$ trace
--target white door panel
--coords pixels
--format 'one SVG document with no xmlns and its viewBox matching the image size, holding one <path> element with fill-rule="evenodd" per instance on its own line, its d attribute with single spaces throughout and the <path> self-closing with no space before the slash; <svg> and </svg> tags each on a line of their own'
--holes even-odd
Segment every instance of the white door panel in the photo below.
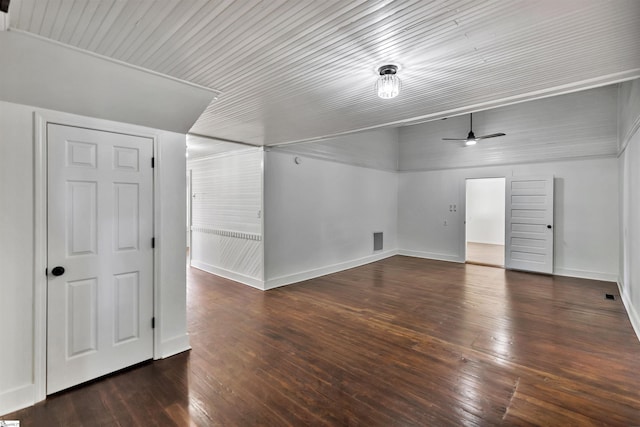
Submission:
<svg viewBox="0 0 640 427">
<path fill-rule="evenodd" d="M 151 247 L 153 202 L 151 161 L 152 140 L 145 138 L 66 126 L 49 124 L 47 128 L 48 150 L 48 247 L 47 394 L 55 392 L 151 358 L 153 349 L 151 321 L 153 313 L 153 252 Z M 65 267 L 64 275 L 54 276 L 51 272 L 55 266 Z"/>
<path fill-rule="evenodd" d="M 549 274 L 553 274 L 553 243 L 554 239 L 553 224 L 553 177 L 507 177 L 505 224 L 505 264 L 506 268 Z"/>
</svg>

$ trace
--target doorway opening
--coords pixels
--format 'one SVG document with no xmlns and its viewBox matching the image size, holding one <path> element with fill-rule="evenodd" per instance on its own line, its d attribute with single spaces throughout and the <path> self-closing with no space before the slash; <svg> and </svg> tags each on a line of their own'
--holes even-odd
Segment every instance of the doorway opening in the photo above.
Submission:
<svg viewBox="0 0 640 427">
<path fill-rule="evenodd" d="M 465 241 L 466 253 L 465 262 L 470 263 L 504 268 L 505 264 L 505 190 L 506 182 L 505 178 L 466 179 L 466 210 L 465 217 L 466 237 Z"/>
</svg>

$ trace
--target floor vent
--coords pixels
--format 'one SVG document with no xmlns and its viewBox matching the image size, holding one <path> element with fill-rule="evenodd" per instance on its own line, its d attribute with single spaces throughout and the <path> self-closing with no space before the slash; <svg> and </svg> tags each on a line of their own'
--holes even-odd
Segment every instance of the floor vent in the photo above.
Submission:
<svg viewBox="0 0 640 427">
<path fill-rule="evenodd" d="M 383 249 L 383 233 L 381 232 L 374 232 L 373 235 L 373 249 L 374 251 L 378 251 Z"/>
<path fill-rule="evenodd" d="M 615 296 L 612 294 L 605 294 L 605 298 L 608 300 L 615 300 Z"/>
</svg>

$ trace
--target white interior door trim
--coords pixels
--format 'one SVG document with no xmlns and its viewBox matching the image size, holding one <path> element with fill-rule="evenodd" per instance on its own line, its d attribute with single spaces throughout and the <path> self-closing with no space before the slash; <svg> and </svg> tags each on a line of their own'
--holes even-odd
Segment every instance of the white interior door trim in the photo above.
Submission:
<svg viewBox="0 0 640 427">
<path fill-rule="evenodd" d="M 34 402 L 38 402 L 46 399 L 46 383 L 47 345 L 46 341 L 47 315 L 47 280 L 45 274 L 47 264 L 47 123 L 57 124 L 105 131 L 149 138 L 153 140 L 153 154 L 155 158 L 155 167 L 153 171 L 153 198 L 154 236 L 161 229 L 160 198 L 161 179 L 158 171 L 161 164 L 158 146 L 159 136 L 158 132 L 150 128 L 54 111 L 37 109 L 34 113 L 34 236 L 34 392 Z M 155 320 L 153 358 L 158 359 L 162 357 L 160 349 L 162 317 L 160 299 L 161 280 L 160 275 L 161 244 L 157 244 L 154 255 L 153 278 L 154 297 L 153 306 Z"/>
<path fill-rule="evenodd" d="M 491 179 L 502 178 L 506 180 L 506 174 L 493 171 L 468 171 L 463 176 L 459 183 L 459 194 L 458 198 L 459 202 L 458 206 L 460 237 L 458 242 L 459 246 L 459 257 L 457 262 L 464 263 L 466 262 L 466 244 L 467 240 L 466 229 L 466 209 L 467 211 L 466 202 L 467 180 L 474 179 Z"/>
</svg>

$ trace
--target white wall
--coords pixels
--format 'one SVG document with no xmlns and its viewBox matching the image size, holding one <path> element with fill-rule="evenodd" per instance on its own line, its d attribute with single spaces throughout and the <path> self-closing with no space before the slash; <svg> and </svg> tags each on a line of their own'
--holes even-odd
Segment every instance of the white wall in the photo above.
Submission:
<svg viewBox="0 0 640 427">
<path fill-rule="evenodd" d="M 184 232 L 186 221 L 185 201 L 186 197 L 186 163 L 185 159 L 186 135 L 164 131 L 154 131 L 157 135 L 157 173 L 156 198 L 160 197 L 160 204 L 156 219 L 156 256 L 159 275 L 155 275 L 156 285 L 156 294 L 159 298 L 160 306 L 160 316 L 156 316 L 161 333 L 158 356 L 167 357 L 190 348 L 187 330 L 186 303 L 186 278 L 185 263 L 186 236 Z"/>
<path fill-rule="evenodd" d="M 35 247 L 34 218 L 41 213 L 35 211 L 34 179 L 38 158 L 34 150 L 34 113 L 70 119 L 61 123 L 87 123 L 111 125 L 156 136 L 158 166 L 156 170 L 157 188 L 156 198 L 161 202 L 156 215 L 156 236 L 158 244 L 156 252 L 156 292 L 160 312 L 156 314 L 160 331 L 156 346 L 156 356 L 163 357 L 189 348 L 186 326 L 186 310 L 185 237 L 183 225 L 185 221 L 185 135 L 85 118 L 0 101 L 0 268 L 3 273 L 0 277 L 0 310 L 3 320 L 0 324 L 0 415 L 35 403 L 39 392 L 36 388 L 36 377 L 40 374 L 38 360 L 44 360 L 44 347 L 38 355 L 33 345 L 38 348 L 37 335 L 43 333 L 35 313 L 39 303 L 36 297 L 45 291 L 44 268 L 40 269 L 43 276 L 33 276 L 37 254 L 42 252 L 43 248 Z"/>
<path fill-rule="evenodd" d="M 263 289 L 264 285 L 263 270 L 262 214 L 263 148 L 250 148 L 244 150 L 188 162 L 188 166 L 192 173 L 192 228 L 191 265 L 206 271 Z"/>
<path fill-rule="evenodd" d="M 506 166 L 400 173 L 399 178 L 399 218 L 398 237 L 400 252 L 404 254 L 460 262 L 464 262 L 464 209 L 449 213 L 449 204 L 464 206 L 464 183 L 467 178 L 545 175 L 555 175 L 554 250 L 554 274 L 616 281 L 618 265 L 618 170 L 616 158 L 603 158 Z M 448 225 L 443 226 L 445 219 Z"/>
<path fill-rule="evenodd" d="M 486 178 L 484 179 L 471 179 L 466 181 L 466 241 L 470 242 L 500 245 L 504 245 L 505 241 L 505 178 Z"/>
<path fill-rule="evenodd" d="M 34 243 L 33 163 L 34 159 L 32 130 L 33 126 L 32 109 L 22 106 L 0 102 L 0 272 L 0 311 L 2 319 L 0 328 L 0 415 L 33 403 L 34 399 L 33 376 L 34 352 L 33 348 L 34 328 L 34 280 L 33 275 Z"/>
<path fill-rule="evenodd" d="M 621 187 L 620 198 L 621 225 L 620 230 L 620 247 L 621 255 L 619 277 L 619 285 L 622 298 L 637 336 L 640 338 L 640 196 L 640 106 L 640 79 L 621 85 L 621 95 L 620 114 L 621 119 L 620 146 L 625 147 L 622 152 L 619 161 Z"/>
<path fill-rule="evenodd" d="M 265 159 L 265 250 L 266 288 L 287 284 L 362 264 L 394 254 L 397 247 L 397 177 L 396 173 L 299 156 L 302 161 L 299 165 L 294 162 L 295 155 L 268 150 Z M 378 252 L 373 251 L 373 232 L 384 232 L 384 249 Z"/>
</svg>

